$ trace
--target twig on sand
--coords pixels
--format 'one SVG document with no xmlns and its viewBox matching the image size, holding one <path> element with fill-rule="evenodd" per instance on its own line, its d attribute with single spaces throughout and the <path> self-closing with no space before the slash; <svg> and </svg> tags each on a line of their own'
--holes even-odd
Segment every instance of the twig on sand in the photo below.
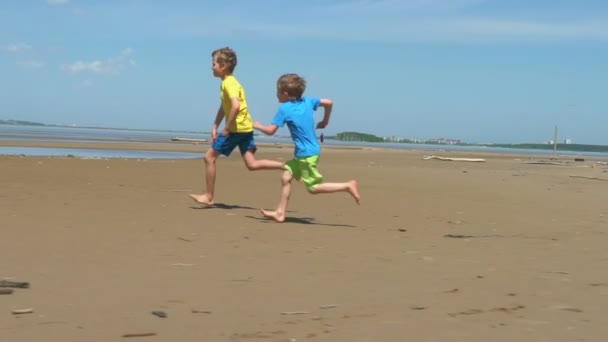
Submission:
<svg viewBox="0 0 608 342">
<path fill-rule="evenodd" d="M 0 289 L 0 295 L 4 295 L 11 294 L 13 293 L 13 289 Z"/>
<path fill-rule="evenodd" d="M 447 238 L 459 238 L 463 239 L 474 238 L 485 238 L 500 237 L 504 237 L 501 235 L 476 235 L 478 236 L 472 235 L 452 234 L 447 234 L 443 236 Z"/>
<path fill-rule="evenodd" d="M 0 287 L 4 287 L 21 288 L 29 288 L 29 283 L 27 282 L 20 282 L 5 280 L 0 280 Z"/>
<path fill-rule="evenodd" d="M 295 315 L 308 314 L 311 312 L 303 311 L 289 311 L 287 312 L 281 312 L 281 315 Z"/>
<path fill-rule="evenodd" d="M 133 337 L 142 337 L 155 336 L 158 334 L 151 332 L 147 332 L 149 333 L 127 333 L 122 335 L 122 337 L 128 338 Z"/>
<path fill-rule="evenodd" d="M 474 162 L 485 162 L 486 160 L 482 158 L 461 158 L 443 157 L 431 155 L 429 156 L 424 156 L 423 159 L 425 160 L 436 159 L 444 161 L 455 161 Z"/>
<path fill-rule="evenodd" d="M 212 314 L 212 311 L 206 310 L 191 309 L 191 312 L 196 314 L 200 313 L 201 314 Z"/>
<path fill-rule="evenodd" d="M 326 305 L 322 305 L 318 308 L 323 309 L 328 309 L 338 307 L 338 305 L 334 304 L 330 304 Z"/>
<path fill-rule="evenodd" d="M 566 166 L 571 165 L 570 163 L 560 162 L 542 161 L 532 161 L 530 162 L 525 162 L 525 164 L 531 164 L 550 165 L 555 165 Z"/>
<path fill-rule="evenodd" d="M 151 314 L 156 316 L 160 318 L 167 318 L 167 313 L 161 310 L 154 310 L 156 311 L 152 311 Z"/>
<path fill-rule="evenodd" d="M 581 178 L 593 180 L 606 181 L 608 181 L 608 179 L 595 177 L 582 176 L 574 175 L 570 175 L 570 177 L 575 178 Z"/>
</svg>

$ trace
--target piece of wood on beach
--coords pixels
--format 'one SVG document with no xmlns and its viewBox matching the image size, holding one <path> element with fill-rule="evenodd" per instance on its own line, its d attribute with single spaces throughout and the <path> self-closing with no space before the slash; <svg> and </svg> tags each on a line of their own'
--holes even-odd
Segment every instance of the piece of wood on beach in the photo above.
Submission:
<svg viewBox="0 0 608 342">
<path fill-rule="evenodd" d="M 160 318 L 166 318 L 168 317 L 167 313 L 161 310 L 155 310 L 151 312 L 151 314 L 156 316 Z"/>
<path fill-rule="evenodd" d="M 486 160 L 482 158 L 464 158 L 444 157 L 443 157 L 431 155 L 429 156 L 424 156 L 423 159 L 426 160 L 435 159 L 445 161 L 455 161 L 474 162 L 485 162 Z"/>
<path fill-rule="evenodd" d="M 34 309 L 32 308 L 28 308 L 24 309 L 17 309 L 10 311 L 13 313 L 11 314 L 17 315 L 33 313 L 34 311 Z"/>
<path fill-rule="evenodd" d="M 570 177 L 575 178 L 580 178 L 594 180 L 604 181 L 608 181 L 608 179 L 595 177 L 583 176 L 574 175 L 570 175 Z"/>
<path fill-rule="evenodd" d="M 6 295 L 11 294 L 13 293 L 13 289 L 0 289 L 0 295 Z"/>
<path fill-rule="evenodd" d="M 20 282 L 5 280 L 0 280 L 0 287 L 4 287 L 21 288 L 29 288 L 30 285 L 29 282 Z"/>
<path fill-rule="evenodd" d="M 208 310 L 191 309 L 191 312 L 197 314 L 212 314 L 212 311 Z"/>
<path fill-rule="evenodd" d="M 153 332 L 149 332 L 145 333 L 127 333 L 122 335 L 122 337 L 126 338 L 135 337 L 143 337 L 156 336 L 157 334 Z"/>
<path fill-rule="evenodd" d="M 499 238 L 503 237 L 502 235 L 498 235 L 494 234 L 490 235 L 472 235 L 454 234 L 446 234 L 442 237 L 449 238 L 463 239 L 478 238 Z"/>
<path fill-rule="evenodd" d="M 188 267 L 194 266 L 197 264 L 181 263 L 173 263 L 175 264 L 171 264 L 171 266 L 175 266 Z"/>
<path fill-rule="evenodd" d="M 329 304 L 325 305 L 320 305 L 319 308 L 322 309 L 329 309 L 338 307 L 338 305 L 334 304 Z"/>
<path fill-rule="evenodd" d="M 565 162 L 561 162 L 543 161 L 533 161 L 529 162 L 525 162 L 525 164 L 530 164 L 549 165 L 554 165 L 565 166 L 572 165 L 569 163 Z"/>
<path fill-rule="evenodd" d="M 200 143 L 204 143 L 208 142 L 208 139 L 204 139 L 188 138 L 173 137 L 172 139 L 171 137 L 171 141 L 180 141 L 189 142 Z"/>
<path fill-rule="evenodd" d="M 311 312 L 305 311 L 288 311 L 286 312 L 281 312 L 281 315 L 299 315 L 308 314 Z"/>
</svg>

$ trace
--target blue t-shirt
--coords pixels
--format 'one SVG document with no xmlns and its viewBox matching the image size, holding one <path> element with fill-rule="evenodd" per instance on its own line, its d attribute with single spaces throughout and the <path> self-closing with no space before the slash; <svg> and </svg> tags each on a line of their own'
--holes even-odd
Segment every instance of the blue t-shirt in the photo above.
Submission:
<svg viewBox="0 0 608 342">
<path fill-rule="evenodd" d="M 315 129 L 315 120 L 314 113 L 320 104 L 320 99 L 304 97 L 303 98 L 283 103 L 279 108 L 271 123 L 279 127 L 283 127 L 286 123 L 290 132 L 295 145 L 295 158 L 302 158 L 320 154 L 320 145 L 317 140 Z"/>
</svg>

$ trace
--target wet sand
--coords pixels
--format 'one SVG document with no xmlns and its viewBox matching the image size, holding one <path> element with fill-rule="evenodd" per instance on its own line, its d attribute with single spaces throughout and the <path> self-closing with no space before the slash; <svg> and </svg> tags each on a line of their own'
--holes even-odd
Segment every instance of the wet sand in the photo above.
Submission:
<svg viewBox="0 0 608 342">
<path fill-rule="evenodd" d="M 202 208 L 186 196 L 204 189 L 203 160 L 161 160 L 52 158 L 0 156 L 0 251 L 0 280 L 27 281 L 31 286 L 0 297 L 0 341 L 350 341 L 603 341 L 608 334 L 608 205 L 608 167 L 602 159 L 574 163 L 571 157 L 552 162 L 549 157 L 427 151 L 400 151 L 365 148 L 324 148 L 319 166 L 327 181 L 359 180 L 363 204 L 357 207 L 348 194 L 309 195 L 301 184 L 295 183 L 286 223 L 278 224 L 264 219 L 257 209 L 273 209 L 280 195 L 280 171 L 248 172 L 237 154 L 219 160 L 215 208 Z M 262 145 L 257 157 L 285 160 L 293 153 L 289 146 Z M 163 144 L 168 150 L 205 153 L 209 145 Z M 427 153 L 448 157 L 485 158 L 481 163 L 422 159 Z M 145 144 L 110 144 L 111 148 L 124 148 L 159 149 Z M 12 310 L 32 308 L 33 313 L 13 314 Z M 100 144 L 67 144 L 71 146 L 100 148 Z M 156 336 L 122 337 L 142 333 Z M 154 315 L 152 311 L 163 311 L 165 318 Z M 562 164 L 532 163 L 540 160 Z"/>
</svg>

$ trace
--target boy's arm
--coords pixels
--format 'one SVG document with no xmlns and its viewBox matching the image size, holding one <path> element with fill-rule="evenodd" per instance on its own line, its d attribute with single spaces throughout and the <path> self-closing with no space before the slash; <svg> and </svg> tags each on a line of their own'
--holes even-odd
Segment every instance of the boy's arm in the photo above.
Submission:
<svg viewBox="0 0 608 342">
<path fill-rule="evenodd" d="M 214 143 L 217 137 L 218 128 L 224 116 L 224 113 L 222 108 L 222 104 L 220 103 L 219 109 L 218 109 L 214 123 L 212 127 L 212 140 Z"/>
<path fill-rule="evenodd" d="M 317 124 L 317 128 L 321 129 L 326 127 L 329 123 L 329 121 L 331 114 L 333 105 L 333 101 L 330 99 L 322 99 L 320 100 L 320 104 L 324 109 L 324 116 L 322 120 Z"/>
<path fill-rule="evenodd" d="M 256 121 L 254 124 L 254 128 L 262 132 L 267 135 L 274 135 L 278 129 L 278 126 L 273 124 L 272 124 L 265 126 L 260 123 L 261 122 Z"/>
<path fill-rule="evenodd" d="M 238 97 L 233 97 L 231 100 L 232 103 L 230 112 L 224 128 L 222 132 L 222 135 L 227 136 L 229 133 L 229 128 L 231 124 L 235 121 L 238 111 L 239 113 L 240 107 L 240 101 Z"/>
</svg>

